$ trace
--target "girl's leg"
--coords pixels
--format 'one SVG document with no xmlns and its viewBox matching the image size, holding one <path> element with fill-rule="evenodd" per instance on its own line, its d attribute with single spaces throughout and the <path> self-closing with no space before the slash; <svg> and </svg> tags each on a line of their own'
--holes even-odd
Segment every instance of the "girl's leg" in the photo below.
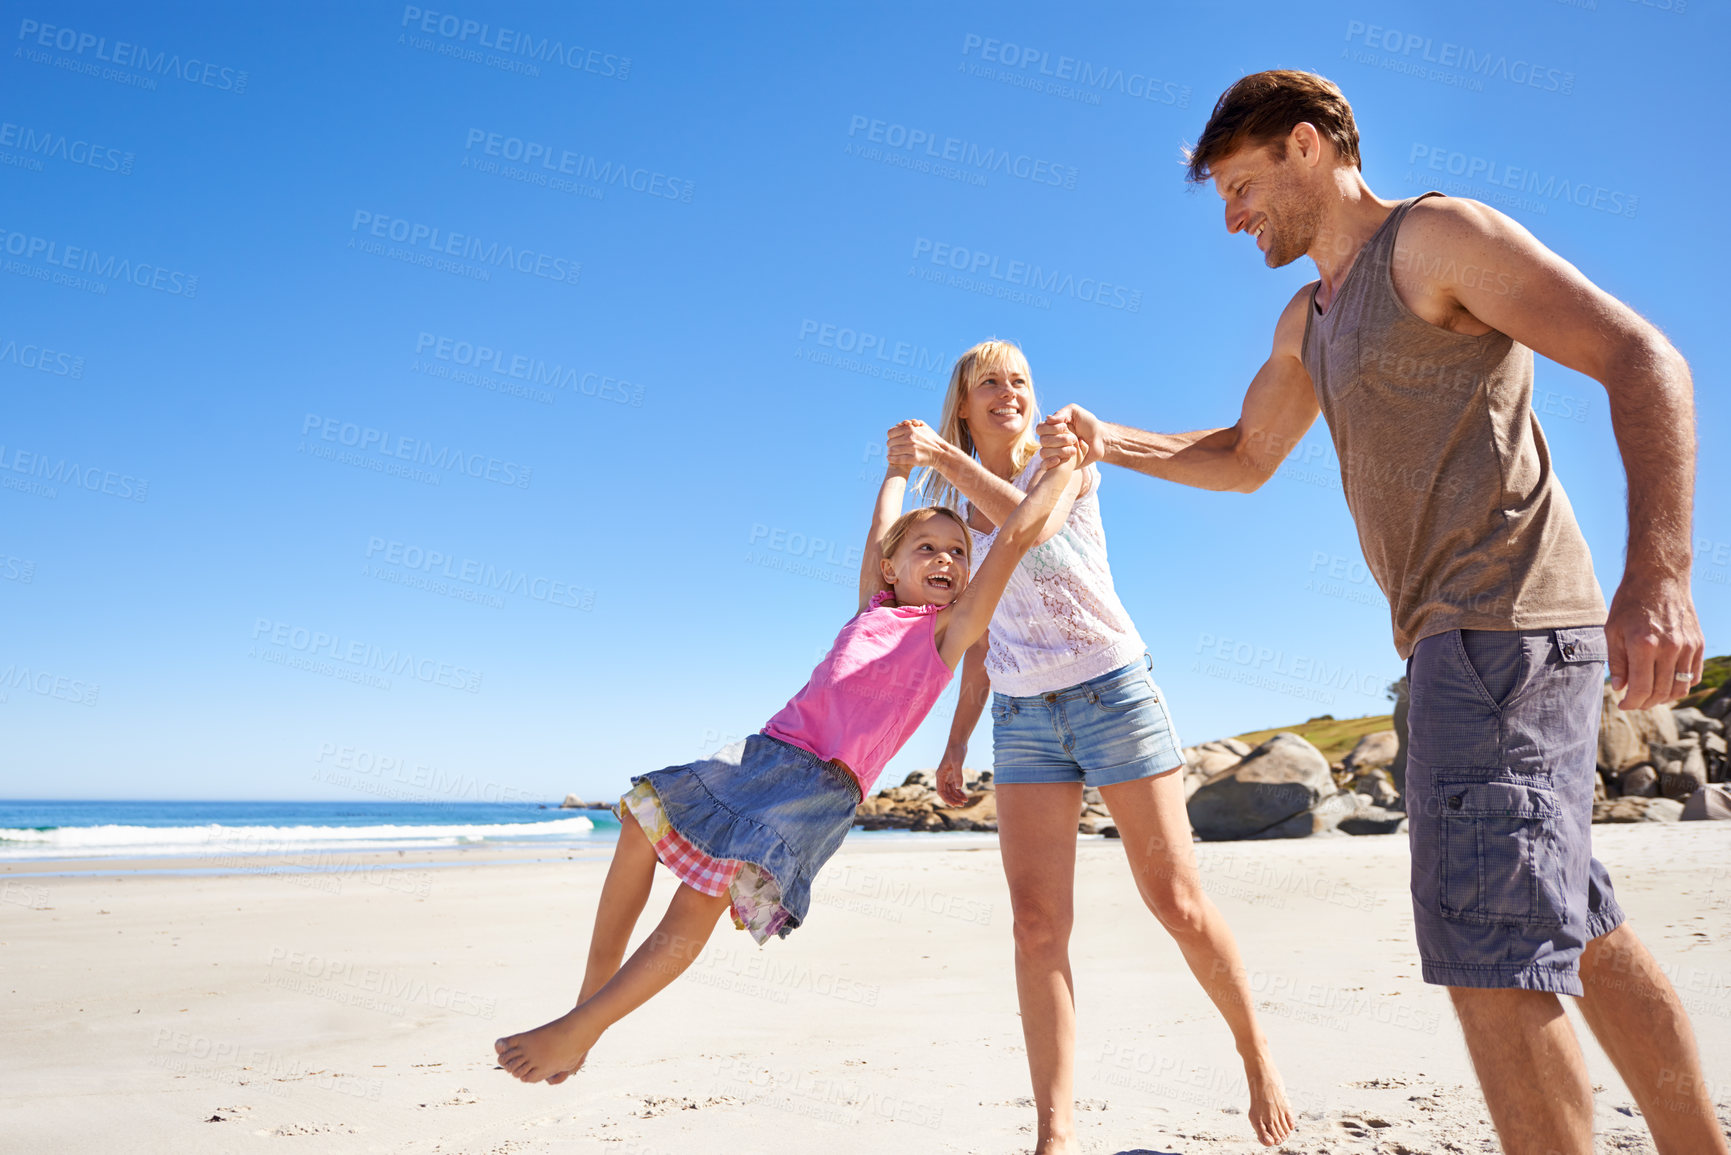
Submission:
<svg viewBox="0 0 1731 1155">
<path fill-rule="evenodd" d="M 592 995 L 562 1017 L 533 1030 L 495 1041 L 499 1065 L 524 1082 L 536 1082 L 576 1068 L 603 1031 L 667 986 L 688 967 L 702 949 L 729 900 L 727 895 L 709 896 L 682 884 L 675 894 L 662 921 L 619 970 Z"/>
<path fill-rule="evenodd" d="M 1228 1024 L 1245 1067 L 1251 1100 L 1250 1122 L 1264 1145 L 1278 1144 L 1293 1130 L 1293 1119 L 1279 1075 L 1255 1014 L 1246 973 L 1230 929 L 1200 884 L 1180 772 L 1102 787 L 1100 792 L 1116 823 L 1139 891 L 1145 903 L 1174 938 L 1189 967 Z"/>
<path fill-rule="evenodd" d="M 657 858 L 647 835 L 627 810 L 621 815 L 621 831 L 599 901 L 584 978 L 576 1001 L 579 1005 L 591 996 L 616 973 L 623 959 L 630 937 L 650 895 Z M 549 1076 L 547 1082 L 556 1085 L 566 1080 L 578 1067 Z"/>
<path fill-rule="evenodd" d="M 648 837 L 627 810 L 622 816 L 619 840 L 600 896 L 584 979 L 577 1000 L 579 1004 L 589 998 L 617 972 L 624 957 L 630 937 L 650 895 L 657 858 Z"/>
<path fill-rule="evenodd" d="M 1075 1023 L 1074 996 L 1067 947 L 1073 919 L 1075 853 L 1082 788 L 1079 782 L 1040 784 L 1007 784 L 997 787 L 1000 845 L 1013 911 L 1017 991 L 1038 1119 L 1035 1155 L 1065 1155 L 1078 1150 L 1073 1116 Z"/>
</svg>

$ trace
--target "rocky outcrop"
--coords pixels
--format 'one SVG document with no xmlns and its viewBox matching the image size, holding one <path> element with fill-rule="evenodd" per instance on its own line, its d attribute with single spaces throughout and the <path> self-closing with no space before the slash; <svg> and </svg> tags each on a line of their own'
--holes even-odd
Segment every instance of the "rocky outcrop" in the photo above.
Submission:
<svg viewBox="0 0 1731 1155">
<path fill-rule="evenodd" d="M 1679 819 L 1683 810 L 1683 804 L 1672 799 L 1659 797 L 1648 798 L 1622 797 L 1594 804 L 1593 821 L 1597 823 L 1621 823 L 1667 821 L 1675 821 Z"/>
<path fill-rule="evenodd" d="M 1326 806 L 1322 804 L 1340 794 L 1331 774 L 1329 764 L 1317 749 L 1296 735 L 1285 732 L 1274 735 L 1237 764 L 1212 776 L 1189 799 L 1188 808 L 1193 830 L 1204 840 L 1300 837 L 1334 828 L 1357 807 L 1336 801 Z"/>
<path fill-rule="evenodd" d="M 1602 701 L 1598 752 L 1599 786 L 1607 804 L 1627 799 L 1661 798 L 1678 803 L 1695 797 L 1706 786 L 1731 780 L 1731 764 L 1727 760 L 1726 713 L 1731 711 L 1731 693 L 1723 691 L 1703 707 L 1657 708 L 1640 711 L 1622 711 L 1616 704 L 1617 695 L 1606 685 Z M 1599 805 L 1595 810 L 1595 821 L 1630 821 L 1608 815 L 1630 813 L 1639 808 Z"/>
<path fill-rule="evenodd" d="M 1685 801 L 1680 816 L 1682 820 L 1731 820 L 1731 787 L 1723 784 L 1713 784 L 1702 787 Z"/>
</svg>

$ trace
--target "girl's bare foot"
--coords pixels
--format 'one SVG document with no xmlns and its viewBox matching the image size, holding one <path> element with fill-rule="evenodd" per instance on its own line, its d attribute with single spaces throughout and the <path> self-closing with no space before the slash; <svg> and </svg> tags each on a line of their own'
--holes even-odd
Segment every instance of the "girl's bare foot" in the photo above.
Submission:
<svg viewBox="0 0 1731 1155">
<path fill-rule="evenodd" d="M 1251 1098 L 1249 1118 L 1259 1140 L 1265 1146 L 1273 1147 L 1285 1140 L 1294 1130 L 1293 1116 L 1278 1072 L 1266 1051 L 1260 1051 L 1245 1060 L 1246 1077 Z"/>
<path fill-rule="evenodd" d="M 597 1036 L 586 1029 L 580 1011 L 575 1009 L 558 1019 L 530 1031 L 496 1040 L 495 1047 L 499 1066 L 520 1080 L 526 1082 L 547 1081 L 551 1083 L 562 1082 L 580 1067 Z"/>
<path fill-rule="evenodd" d="M 569 1070 L 560 1072 L 547 1078 L 546 1081 L 548 1085 L 557 1085 L 563 1083 L 572 1075 L 581 1070 L 586 1060 L 586 1052 L 584 1057 L 579 1059 L 576 1066 Z"/>
</svg>

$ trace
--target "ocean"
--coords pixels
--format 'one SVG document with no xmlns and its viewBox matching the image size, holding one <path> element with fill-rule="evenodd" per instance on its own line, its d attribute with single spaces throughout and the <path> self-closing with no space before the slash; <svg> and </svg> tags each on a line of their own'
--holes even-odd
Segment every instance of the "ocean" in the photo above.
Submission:
<svg viewBox="0 0 1731 1155">
<path fill-rule="evenodd" d="M 618 823 L 606 810 L 565 810 L 528 803 L 357 801 L 192 801 L 0 800 L 0 861 L 117 857 L 230 857 L 261 854 L 454 848 L 481 843 L 554 849 L 606 846 L 618 836 Z"/>
</svg>

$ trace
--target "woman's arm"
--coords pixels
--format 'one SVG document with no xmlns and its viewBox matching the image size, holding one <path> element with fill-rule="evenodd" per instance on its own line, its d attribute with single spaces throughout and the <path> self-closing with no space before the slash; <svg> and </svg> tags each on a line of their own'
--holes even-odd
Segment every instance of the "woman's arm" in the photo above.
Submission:
<svg viewBox="0 0 1731 1155">
<path fill-rule="evenodd" d="M 886 455 L 890 464 L 927 468 L 943 476 L 994 526 L 1003 525 L 1026 495 L 1013 484 L 995 475 L 977 460 L 918 420 L 905 420 L 889 431 Z M 1078 471 L 1079 476 L 1070 493 L 1063 497 L 1039 538 L 1041 542 L 1060 531 L 1066 521 L 1073 502 L 1088 492 L 1089 482 L 1086 472 Z"/>
<path fill-rule="evenodd" d="M 1070 493 L 1076 474 L 1076 451 L 1070 451 L 1041 473 L 1035 485 L 1003 525 L 991 550 L 950 610 L 938 652 L 952 671 L 968 649 L 986 633 L 997 604 L 1013 572 L 1027 552 L 1035 546 L 1060 501 Z"/>
<path fill-rule="evenodd" d="M 859 583 L 859 603 L 857 612 L 863 612 L 874 594 L 883 588 L 880 563 L 882 558 L 881 545 L 884 534 L 901 514 L 906 485 L 911 470 L 892 463 L 887 469 L 877 497 L 867 541 L 862 556 Z"/>
<path fill-rule="evenodd" d="M 991 693 L 989 677 L 985 665 L 985 657 L 989 641 L 989 633 L 969 648 L 965 656 L 958 700 L 947 745 L 938 767 L 937 789 L 943 801 L 952 806 L 965 805 L 967 798 L 964 769 L 969 739 L 977 724 Z"/>
</svg>

